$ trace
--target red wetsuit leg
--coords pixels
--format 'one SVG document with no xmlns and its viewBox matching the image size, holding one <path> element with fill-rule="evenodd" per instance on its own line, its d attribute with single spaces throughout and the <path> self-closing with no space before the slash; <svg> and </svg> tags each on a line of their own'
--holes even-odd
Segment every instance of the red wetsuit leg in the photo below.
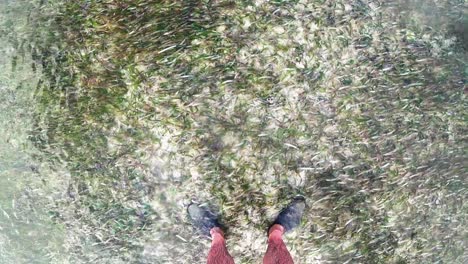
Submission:
<svg viewBox="0 0 468 264">
<path fill-rule="evenodd" d="M 284 227 L 278 224 L 274 224 L 269 230 L 268 245 L 267 251 L 265 255 L 263 260 L 263 264 L 292 264 L 294 263 L 292 258 L 282 238 L 284 231 Z"/>
<path fill-rule="evenodd" d="M 208 257 L 207 264 L 234 264 L 234 260 L 228 252 L 225 241 L 224 236 L 224 235 L 221 229 L 217 227 L 213 228 L 212 228 L 210 232 L 212 237 L 212 241 L 211 248 L 209 252 Z"/>
</svg>

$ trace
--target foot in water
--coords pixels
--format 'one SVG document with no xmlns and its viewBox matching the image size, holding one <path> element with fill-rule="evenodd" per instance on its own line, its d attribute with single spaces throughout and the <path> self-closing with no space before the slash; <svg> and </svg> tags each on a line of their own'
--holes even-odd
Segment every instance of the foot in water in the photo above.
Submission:
<svg viewBox="0 0 468 264">
<path fill-rule="evenodd" d="M 207 264 L 234 264 L 234 260 L 227 250 L 224 235 L 221 226 L 218 221 L 218 216 L 212 212 L 207 208 L 194 203 L 193 203 L 188 206 L 187 211 L 192 223 L 201 234 L 212 239 L 210 251 L 209 251 L 207 260 Z"/>
<path fill-rule="evenodd" d="M 187 207 L 187 211 L 190 219 L 193 225 L 198 231 L 201 234 L 208 237 L 211 237 L 210 230 L 216 227 L 222 228 L 218 221 L 218 216 L 210 211 L 211 210 L 207 208 L 194 203 L 192 203 Z"/>
<path fill-rule="evenodd" d="M 301 221 L 305 208 L 306 204 L 305 202 L 305 198 L 301 196 L 297 196 L 292 200 L 288 206 L 287 206 L 281 211 L 272 225 L 278 224 L 283 227 L 285 232 L 290 231 L 300 225 Z"/>
</svg>

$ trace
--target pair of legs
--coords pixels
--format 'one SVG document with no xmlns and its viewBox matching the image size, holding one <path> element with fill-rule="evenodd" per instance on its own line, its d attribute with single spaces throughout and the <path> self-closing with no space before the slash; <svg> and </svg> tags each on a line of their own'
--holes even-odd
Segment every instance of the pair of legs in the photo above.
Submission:
<svg viewBox="0 0 468 264">
<path fill-rule="evenodd" d="M 263 264 L 294 264 L 293 260 L 282 238 L 284 233 L 291 230 L 300 224 L 305 205 L 304 197 L 296 197 L 288 206 L 281 211 L 276 219 L 269 229 L 268 234 L 268 247 L 265 255 L 263 259 Z M 234 260 L 227 250 L 223 231 L 216 215 L 212 213 L 207 209 L 199 206 L 195 204 L 191 204 L 188 208 L 188 213 L 193 223 L 201 233 L 212 238 L 212 242 L 207 261 L 208 264 L 234 264 Z"/>
<path fill-rule="evenodd" d="M 293 260 L 282 238 L 284 232 L 284 228 L 280 225 L 276 224 L 270 228 L 268 240 L 268 246 L 267 251 L 263 259 L 263 264 L 294 264 Z M 234 264 L 234 260 L 230 255 L 226 247 L 225 240 L 223 233 L 221 229 L 216 227 L 211 230 L 212 242 L 211 248 L 209 252 L 208 257 L 207 264 Z"/>
</svg>

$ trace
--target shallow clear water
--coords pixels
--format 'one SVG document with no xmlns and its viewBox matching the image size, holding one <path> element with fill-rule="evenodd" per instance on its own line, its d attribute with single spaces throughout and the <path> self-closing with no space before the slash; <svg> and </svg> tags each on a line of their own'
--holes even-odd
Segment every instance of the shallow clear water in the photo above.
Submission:
<svg viewBox="0 0 468 264">
<path fill-rule="evenodd" d="M 265 226 L 296 191 L 306 196 L 311 206 L 300 230 L 287 241 L 296 260 L 304 263 L 465 263 L 463 253 L 467 210 L 461 199 L 467 194 L 462 161 L 462 143 L 466 102 L 463 92 L 467 69 L 458 47 L 456 34 L 464 31 L 458 12 L 448 0 L 436 8 L 428 2 L 393 0 L 382 6 L 376 1 L 345 0 L 327 1 L 233 1 L 247 5 L 219 5 L 213 14 L 207 12 L 208 6 L 196 7 L 183 0 L 158 4 L 158 0 L 128 1 L 127 9 L 108 4 L 122 1 L 0 0 L 0 263 L 204 263 L 209 242 L 195 236 L 187 220 L 185 206 L 190 200 L 217 203 L 229 225 L 228 242 L 237 263 L 259 263 L 265 250 Z M 36 51 L 37 67 L 26 50 Z M 185 15 L 175 19 L 172 10 Z M 193 39 L 193 44 L 185 47 L 186 39 Z M 454 16 L 444 16 L 444 7 Z M 38 9 L 43 16 L 34 20 Z M 264 3 L 249 7 L 248 2 Z M 295 60 L 305 54 L 303 62 Z M 220 25 L 214 32 L 211 25 Z"/>
<path fill-rule="evenodd" d="M 0 35 L 0 190 L 0 263 L 51 263 L 51 256 L 58 253 L 62 231 L 59 227 L 51 222 L 48 212 L 44 211 L 41 205 L 46 201 L 45 189 L 41 189 L 41 177 L 38 172 L 41 165 L 31 157 L 36 152 L 27 137 L 32 124 L 32 109 L 34 105 L 33 93 L 38 78 L 32 70 L 30 55 L 25 53 L 23 57 L 14 46 L 14 39 L 20 36 L 26 24 L 28 7 L 27 2 L 17 1 L 0 1 L 0 28 L 3 34 Z"/>
</svg>

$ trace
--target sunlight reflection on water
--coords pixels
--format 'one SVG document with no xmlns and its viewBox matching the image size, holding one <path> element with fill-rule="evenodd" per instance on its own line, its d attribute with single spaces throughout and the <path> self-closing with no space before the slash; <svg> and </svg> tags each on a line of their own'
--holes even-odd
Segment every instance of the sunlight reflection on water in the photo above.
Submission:
<svg viewBox="0 0 468 264">
<path fill-rule="evenodd" d="M 30 155 L 35 151 L 28 139 L 28 131 L 32 125 L 33 92 L 37 79 L 31 68 L 31 60 L 29 54 L 18 55 L 19 53 L 12 44 L 19 33 L 26 26 L 28 1 L 0 1 L 0 55 L 0 263 L 53 263 L 59 247 L 63 231 L 52 223 L 46 211 L 41 205 L 45 200 L 43 192 L 39 192 L 37 187 L 40 183 L 36 162 Z"/>
</svg>

